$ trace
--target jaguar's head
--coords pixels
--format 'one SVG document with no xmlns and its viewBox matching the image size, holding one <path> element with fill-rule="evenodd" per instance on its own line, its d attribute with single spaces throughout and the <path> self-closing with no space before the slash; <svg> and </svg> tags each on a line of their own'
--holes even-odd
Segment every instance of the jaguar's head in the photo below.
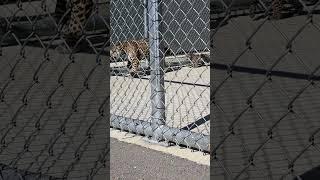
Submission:
<svg viewBox="0 0 320 180">
<path fill-rule="evenodd" d="M 120 59 L 122 54 L 122 49 L 117 45 L 113 46 L 110 50 L 110 53 L 111 61 L 115 62 L 116 61 Z"/>
</svg>

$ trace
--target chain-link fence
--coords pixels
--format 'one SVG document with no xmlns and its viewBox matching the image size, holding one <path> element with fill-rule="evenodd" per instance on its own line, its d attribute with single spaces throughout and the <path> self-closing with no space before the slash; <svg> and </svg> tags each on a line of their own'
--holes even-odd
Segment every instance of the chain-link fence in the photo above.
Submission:
<svg viewBox="0 0 320 180">
<path fill-rule="evenodd" d="M 154 140 L 181 145 L 209 152 L 209 141 L 210 127 L 209 123 L 210 111 L 209 89 L 210 85 L 209 72 L 209 0 L 183 0 L 179 1 L 171 0 L 160 1 L 156 0 L 147 1 L 141 0 L 112 0 L 111 5 L 110 18 L 111 34 L 111 49 L 110 53 L 111 59 L 111 97 L 110 101 L 111 111 L 111 127 L 147 136 Z"/>
<path fill-rule="evenodd" d="M 105 1 L 45 0 L 1 0 L 0 5 L 0 69 L 0 175 L 1 179 L 105 179 L 109 168 L 105 167 L 108 163 L 109 149 L 108 137 L 109 133 L 109 114 L 109 66 L 106 48 L 109 44 L 109 24 L 108 15 L 109 3 Z"/>
<path fill-rule="evenodd" d="M 318 60 L 320 56 L 319 49 L 320 32 L 319 1 L 312 1 L 299 0 L 295 1 L 261 0 L 253 1 L 239 0 L 235 1 L 215 0 L 211 2 L 210 22 L 211 26 L 211 46 L 210 50 L 213 61 L 211 65 L 213 81 L 211 95 L 214 116 L 211 153 L 212 179 L 302 179 L 298 176 L 308 170 L 320 165 L 320 157 L 319 84 L 319 70 L 320 64 Z"/>
</svg>

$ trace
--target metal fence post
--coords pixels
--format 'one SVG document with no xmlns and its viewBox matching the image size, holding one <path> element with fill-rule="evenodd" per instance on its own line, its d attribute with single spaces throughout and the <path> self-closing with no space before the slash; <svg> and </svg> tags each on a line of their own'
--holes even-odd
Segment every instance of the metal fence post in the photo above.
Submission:
<svg viewBox="0 0 320 180">
<path fill-rule="evenodd" d="M 160 37 L 161 35 L 159 29 L 160 20 L 159 15 L 159 4 L 158 0 L 152 0 L 148 2 L 148 13 L 149 11 L 148 19 L 149 23 L 148 24 L 149 33 L 150 55 L 150 60 L 151 76 L 150 80 L 151 88 L 151 99 L 152 111 L 151 118 L 154 130 L 160 125 L 165 125 L 165 100 L 164 77 L 164 59 L 160 51 Z"/>
<path fill-rule="evenodd" d="M 144 0 L 144 37 L 146 40 L 149 36 L 149 33 L 148 35 L 149 31 L 148 14 L 148 0 Z"/>
</svg>

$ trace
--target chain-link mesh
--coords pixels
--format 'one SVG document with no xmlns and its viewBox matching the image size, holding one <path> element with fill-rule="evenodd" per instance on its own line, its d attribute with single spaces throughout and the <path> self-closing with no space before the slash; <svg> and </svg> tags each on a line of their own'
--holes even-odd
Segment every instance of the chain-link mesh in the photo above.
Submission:
<svg viewBox="0 0 320 180">
<path fill-rule="evenodd" d="M 105 179 L 108 172 L 106 166 L 108 161 L 109 149 L 108 138 L 109 118 L 109 64 L 107 58 L 107 52 L 105 47 L 109 46 L 109 24 L 108 15 L 109 3 L 105 1 L 93 1 L 85 7 L 86 15 L 81 16 L 81 8 L 86 1 L 43 0 L 39 1 L 3 0 L 0 4 L 0 23 L 1 27 L 0 36 L 0 128 L 0 179 Z"/>
<path fill-rule="evenodd" d="M 254 1 L 239 0 L 235 1 L 219 0 L 212 0 L 211 5 L 210 19 L 211 29 L 211 46 L 210 50 L 212 59 L 213 89 L 211 96 L 214 116 L 211 153 L 212 153 L 212 179 L 295 179 L 304 172 L 320 165 L 320 154 L 319 87 L 318 83 L 320 62 L 318 61 L 320 36 L 319 22 L 319 1 L 306 1 L 302 0 L 282 1 L 275 0 L 269 1 L 260 0 Z"/>
<path fill-rule="evenodd" d="M 209 89 L 210 85 L 209 72 L 209 0 L 183 0 L 179 1 L 173 0 L 156 1 L 132 0 L 112 0 L 111 5 L 111 49 L 110 53 L 111 59 L 111 126 L 115 128 L 149 136 L 159 141 L 164 141 L 199 149 L 203 151 L 209 151 L 209 137 L 210 131 L 209 119 L 210 112 L 209 101 Z"/>
</svg>

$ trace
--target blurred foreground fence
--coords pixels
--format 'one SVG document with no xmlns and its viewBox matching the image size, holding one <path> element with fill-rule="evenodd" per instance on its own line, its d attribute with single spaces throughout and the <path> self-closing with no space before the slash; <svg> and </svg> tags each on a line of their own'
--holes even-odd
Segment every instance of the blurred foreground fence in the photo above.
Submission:
<svg viewBox="0 0 320 180">
<path fill-rule="evenodd" d="M 109 132 L 109 102 L 109 65 L 106 54 L 105 47 L 109 46 L 109 26 L 108 13 L 109 3 L 105 1 L 94 1 L 92 5 L 92 11 L 84 25 L 84 29 L 78 38 L 73 39 L 76 43 L 71 46 L 66 40 L 60 30 L 63 25 L 61 19 L 57 19 L 57 12 L 62 12 L 64 18 L 73 18 L 74 14 L 69 14 L 71 8 L 67 7 L 64 1 L 58 0 L 61 6 L 56 6 L 57 0 L 27 1 L 21 1 L 5 0 L 0 3 L 0 85 L 0 179 L 105 179 L 108 174 L 109 146 L 108 140 Z"/>
<path fill-rule="evenodd" d="M 211 28 L 211 46 L 210 50 L 212 59 L 211 70 L 213 81 L 211 95 L 213 110 L 213 131 L 211 135 L 211 161 L 212 171 L 211 178 L 216 180 L 223 179 L 299 179 L 300 175 L 320 164 L 320 129 L 319 112 L 320 102 L 319 85 L 320 53 L 319 49 L 320 31 L 319 1 L 306 1 L 302 0 L 292 1 L 266 1 L 262 0 L 252 1 L 241 1 L 213 0 L 211 4 L 210 20 Z"/>
<path fill-rule="evenodd" d="M 148 1 L 140 0 L 112 0 L 111 5 L 110 17 L 111 35 L 111 66 L 111 95 L 110 99 L 111 113 L 111 127 L 147 136 L 158 142 L 162 141 L 179 145 L 183 145 L 203 151 L 208 152 L 210 148 L 209 143 L 210 128 L 209 121 L 210 117 L 209 94 L 210 83 L 209 70 L 209 0 L 168 0 L 162 1 L 152 0 Z"/>
</svg>

